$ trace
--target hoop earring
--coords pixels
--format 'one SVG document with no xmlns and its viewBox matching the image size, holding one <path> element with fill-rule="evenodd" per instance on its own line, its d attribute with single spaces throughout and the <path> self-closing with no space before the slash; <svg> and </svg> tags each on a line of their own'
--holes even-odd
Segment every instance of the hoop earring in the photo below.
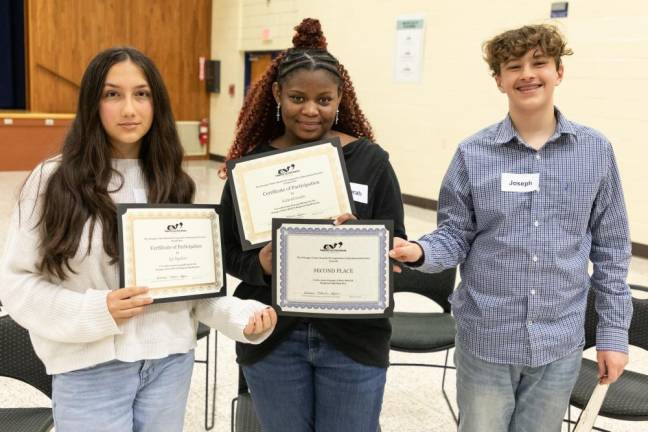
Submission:
<svg viewBox="0 0 648 432">
<path fill-rule="evenodd" d="M 277 103 L 276 114 L 276 121 L 279 122 L 281 118 L 281 104 L 279 103 Z"/>
<path fill-rule="evenodd" d="M 336 110 L 335 124 L 337 125 L 339 120 L 339 109 Z"/>
</svg>

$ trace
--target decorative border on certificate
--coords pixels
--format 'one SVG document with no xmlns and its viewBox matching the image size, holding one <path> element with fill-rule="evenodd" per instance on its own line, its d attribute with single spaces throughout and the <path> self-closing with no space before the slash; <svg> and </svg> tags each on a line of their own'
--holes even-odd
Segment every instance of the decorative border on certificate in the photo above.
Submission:
<svg viewBox="0 0 648 432">
<path fill-rule="evenodd" d="M 327 218 L 346 213 L 354 213 L 355 209 L 339 138 L 335 137 L 330 139 L 309 143 L 288 148 L 244 157 L 227 162 L 238 227 L 243 250 L 255 249 L 264 245 L 271 239 L 271 218 L 289 218 L 312 219 Z"/>
<path fill-rule="evenodd" d="M 335 226 L 328 220 L 273 219 L 273 288 L 272 297 L 273 305 L 281 315 L 339 318 L 361 318 L 390 317 L 393 312 L 393 290 L 392 269 L 388 254 L 393 242 L 393 221 L 350 221 L 342 225 Z"/>
<path fill-rule="evenodd" d="M 221 236 L 221 222 L 218 205 L 194 204 L 117 204 L 120 263 L 120 286 L 146 286 L 150 289 L 147 295 L 152 297 L 155 302 L 163 302 L 222 296 L 226 294 L 226 283 Z"/>
</svg>

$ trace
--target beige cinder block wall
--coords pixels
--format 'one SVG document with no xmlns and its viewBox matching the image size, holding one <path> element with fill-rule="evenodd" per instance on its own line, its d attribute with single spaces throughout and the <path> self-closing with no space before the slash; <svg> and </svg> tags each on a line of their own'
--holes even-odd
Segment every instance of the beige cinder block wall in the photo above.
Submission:
<svg viewBox="0 0 648 432">
<path fill-rule="evenodd" d="M 378 143 L 389 151 L 404 193 L 430 199 L 437 199 L 440 184 L 448 164 L 459 142 L 479 129 L 503 118 L 507 108 L 506 98 L 496 88 L 481 55 L 481 43 L 498 32 L 529 23 L 553 22 L 563 30 L 576 54 L 565 60 L 566 78 L 556 92 L 556 103 L 570 119 L 598 128 L 613 142 L 621 172 L 628 206 L 633 242 L 648 244 L 648 195 L 643 189 L 648 183 L 648 153 L 645 130 L 648 125 L 648 110 L 643 106 L 648 97 L 648 3 L 638 0 L 611 3 L 601 0 L 573 0 L 569 2 L 569 17 L 555 20 L 549 19 L 551 0 L 504 0 L 459 2 L 448 0 L 431 1 L 427 0 L 213 0 L 212 57 L 222 61 L 222 94 L 212 96 L 211 115 L 212 135 L 211 154 L 224 155 L 232 140 L 237 115 L 241 105 L 244 74 L 244 52 L 282 49 L 290 45 L 294 25 L 307 15 L 321 19 L 330 49 L 349 70 L 363 109 L 374 127 Z M 422 79 L 417 83 L 397 83 L 394 79 L 394 62 L 396 41 L 396 20 L 400 15 L 423 15 L 425 22 Z M 261 37 L 263 28 L 269 28 L 272 39 L 264 42 Z M 227 86 L 235 84 L 235 97 L 227 95 Z"/>
</svg>

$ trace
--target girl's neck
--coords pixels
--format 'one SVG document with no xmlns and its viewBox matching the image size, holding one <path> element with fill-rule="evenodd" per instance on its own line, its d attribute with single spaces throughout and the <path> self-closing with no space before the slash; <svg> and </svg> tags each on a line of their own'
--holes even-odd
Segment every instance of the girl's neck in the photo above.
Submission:
<svg viewBox="0 0 648 432">
<path fill-rule="evenodd" d="M 139 156 L 140 146 L 140 142 L 129 144 L 118 144 L 112 143 L 112 159 L 137 159 Z"/>
</svg>

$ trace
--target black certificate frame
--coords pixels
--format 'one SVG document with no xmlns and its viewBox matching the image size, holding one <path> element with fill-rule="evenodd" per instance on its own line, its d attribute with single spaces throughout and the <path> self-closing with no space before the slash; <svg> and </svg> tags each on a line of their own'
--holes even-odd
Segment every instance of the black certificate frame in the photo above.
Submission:
<svg viewBox="0 0 648 432">
<path fill-rule="evenodd" d="M 227 295 L 227 275 L 225 269 L 224 247 L 222 239 L 223 228 L 223 224 L 220 205 L 212 204 L 157 204 L 135 203 L 117 203 L 118 252 L 120 257 L 119 262 L 119 287 L 125 287 L 124 236 L 124 232 L 123 217 L 129 209 L 158 209 L 162 210 L 167 209 L 211 209 L 218 217 L 218 227 L 220 239 L 220 250 L 215 250 L 214 253 L 220 253 L 220 269 L 222 277 L 222 285 L 217 292 L 213 292 L 201 294 L 191 294 L 160 298 L 154 298 L 152 303 L 161 303 L 199 299 L 221 297 Z"/>
<path fill-rule="evenodd" d="M 236 166 L 247 162 L 278 155 L 301 150 L 312 147 L 322 145 L 333 145 L 336 149 L 345 186 L 346 195 L 351 213 L 355 214 L 356 210 L 351 189 L 347 170 L 343 154 L 341 142 L 337 136 L 330 138 L 302 144 L 283 149 L 279 149 L 254 155 L 244 156 L 234 160 L 230 160 L 226 162 L 228 173 L 232 173 Z M 235 214 L 242 250 L 246 251 L 260 248 L 266 245 L 271 240 L 266 240 L 254 243 L 246 238 L 243 225 L 241 211 L 241 203 L 238 197 L 238 190 L 234 176 L 230 176 L 230 185 L 234 206 Z"/>
<path fill-rule="evenodd" d="M 273 265 L 272 284 L 272 307 L 276 310 L 279 315 L 300 317 L 315 318 L 354 319 L 387 318 L 393 316 L 394 304 L 394 287 L 392 263 L 388 255 L 385 258 L 385 265 L 389 267 L 387 269 L 388 287 L 388 305 L 381 313 L 338 313 L 316 312 L 295 312 L 283 310 L 279 302 L 279 283 L 278 278 L 279 266 L 278 257 L 280 253 L 277 249 L 278 242 L 277 238 L 280 228 L 285 224 L 291 224 L 309 226 L 318 225 L 335 228 L 336 227 L 331 220 L 318 219 L 305 219 L 273 218 L 272 228 L 273 242 L 272 265 Z M 384 226 L 388 234 L 388 250 L 393 249 L 393 233 L 394 229 L 392 220 L 350 220 L 337 227 L 360 225 L 361 226 Z"/>
</svg>

